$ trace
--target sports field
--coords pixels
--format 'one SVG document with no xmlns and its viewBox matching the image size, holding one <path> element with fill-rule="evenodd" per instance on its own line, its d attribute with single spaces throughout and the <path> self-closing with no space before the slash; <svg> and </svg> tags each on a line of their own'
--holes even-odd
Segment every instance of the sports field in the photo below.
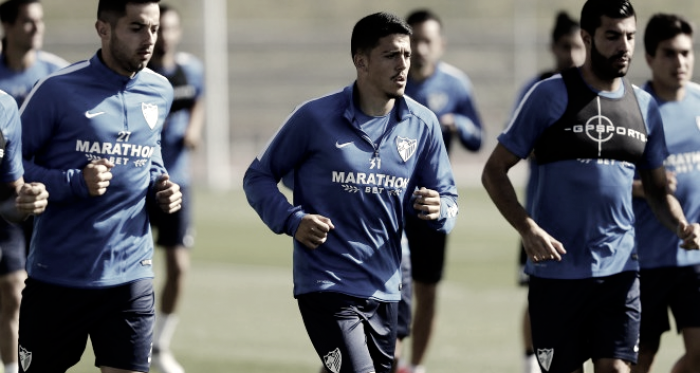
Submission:
<svg viewBox="0 0 700 373">
<path fill-rule="evenodd" d="M 198 190 L 195 196 L 197 232 L 197 240 L 186 296 L 181 312 L 181 322 L 172 346 L 188 373 L 264 373 L 316 373 L 319 364 L 306 335 L 292 294 L 290 237 L 272 234 L 249 206 L 241 190 L 221 194 Z M 515 232 L 506 224 L 481 188 L 461 189 L 460 202 L 461 210 L 457 225 L 449 241 L 448 268 L 441 292 L 437 332 L 427 363 L 430 373 L 477 372 L 521 372 L 521 350 L 518 327 L 527 291 L 515 285 L 516 252 L 517 238 Z M 667 333 L 655 372 L 667 372 L 682 349 L 680 338 Z M 69 371 L 75 373 L 94 372 L 92 352 L 89 346 L 81 363 Z"/>
</svg>

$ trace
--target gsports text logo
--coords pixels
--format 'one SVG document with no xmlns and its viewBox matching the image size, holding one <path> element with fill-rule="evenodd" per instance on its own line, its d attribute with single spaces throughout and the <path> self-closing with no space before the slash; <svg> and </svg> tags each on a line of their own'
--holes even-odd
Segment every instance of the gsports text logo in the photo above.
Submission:
<svg viewBox="0 0 700 373">
<path fill-rule="evenodd" d="M 621 126 L 617 126 L 607 117 L 601 114 L 601 110 L 600 97 L 597 97 L 598 115 L 595 115 L 588 119 L 585 124 L 576 124 L 569 128 L 566 128 L 565 131 L 572 131 L 577 134 L 581 133 L 585 133 L 587 137 L 598 144 L 598 156 L 601 156 L 602 150 L 602 144 L 612 139 L 614 135 L 626 136 L 640 141 L 646 143 L 647 139 L 645 134 L 635 130 Z"/>
</svg>

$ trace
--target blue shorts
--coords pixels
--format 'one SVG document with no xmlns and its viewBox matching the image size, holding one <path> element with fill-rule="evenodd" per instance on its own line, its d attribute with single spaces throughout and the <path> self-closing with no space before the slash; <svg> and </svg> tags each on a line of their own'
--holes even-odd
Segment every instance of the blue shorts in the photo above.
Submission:
<svg viewBox="0 0 700 373">
<path fill-rule="evenodd" d="M 412 319 L 412 290 L 411 267 L 410 255 L 402 255 L 401 267 L 402 275 L 401 299 L 398 304 L 397 339 L 402 340 L 410 335 Z"/>
<path fill-rule="evenodd" d="M 416 281 L 426 284 L 436 284 L 442 279 L 444 272 L 444 267 L 447 237 L 445 233 L 437 231 L 429 226 L 425 221 L 421 220 L 414 216 L 406 213 L 405 226 L 405 232 L 409 244 L 411 255 L 412 278 Z"/>
<path fill-rule="evenodd" d="M 700 327 L 700 265 L 681 267 L 670 267 L 650 269 L 644 269 L 640 271 L 640 282 L 642 311 L 641 334 L 640 345 L 645 346 L 656 346 L 662 334 L 670 329 L 668 310 L 670 309 L 673 314 L 678 332 L 687 327 Z"/>
<path fill-rule="evenodd" d="M 1 218 L 0 219 L 0 276 L 19 271 L 25 269 L 27 250 L 24 230 L 22 226 L 10 223 Z"/>
<path fill-rule="evenodd" d="M 170 214 L 166 213 L 156 205 L 151 206 L 149 217 L 153 228 L 157 229 L 157 235 L 156 244 L 162 247 L 171 247 L 182 246 L 188 248 L 193 247 L 194 243 L 194 232 L 193 232 L 191 208 L 192 204 L 190 192 L 188 187 L 182 186 L 180 190 L 183 195 L 181 209 L 174 213 Z"/>
<path fill-rule="evenodd" d="M 357 298 L 338 293 L 325 292 L 323 293 L 310 293 L 297 296 L 298 304 L 307 332 L 314 347 L 324 366 L 329 372 L 344 373 L 390 373 L 393 362 L 396 340 L 397 310 L 398 302 L 381 302 L 376 300 Z"/>
<path fill-rule="evenodd" d="M 613 276 L 575 280 L 547 279 L 531 276 L 528 295 L 534 349 L 541 367 L 548 373 L 569 373 L 581 367 L 587 359 L 611 358 L 636 363 L 639 337 L 640 318 L 641 314 L 639 279 L 637 272 L 624 272 Z"/>
<path fill-rule="evenodd" d="M 153 283 L 150 278 L 114 287 L 95 289 L 72 288 L 53 285 L 28 278 L 22 294 L 19 325 L 19 344 L 20 372 L 64 373 L 79 361 L 85 349 L 89 335 L 95 355 L 95 367 L 105 366 L 132 371 L 148 372 L 149 368 L 153 326 L 155 317 Z"/>
</svg>

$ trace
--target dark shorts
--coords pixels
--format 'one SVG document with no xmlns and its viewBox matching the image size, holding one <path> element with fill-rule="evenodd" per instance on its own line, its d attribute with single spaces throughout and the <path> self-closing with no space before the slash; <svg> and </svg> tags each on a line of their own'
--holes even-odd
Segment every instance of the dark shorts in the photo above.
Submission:
<svg viewBox="0 0 700 373">
<path fill-rule="evenodd" d="M 398 302 L 382 302 L 370 299 L 362 299 L 341 294 L 329 293 L 310 293 L 297 296 L 299 307 L 307 332 L 316 351 L 326 369 L 334 373 L 389 373 L 393 362 L 396 340 L 397 312 Z"/>
<path fill-rule="evenodd" d="M 439 282 L 443 278 L 447 236 L 445 233 L 439 232 L 429 226 L 426 222 L 406 213 L 405 232 L 410 247 L 411 255 L 412 278 L 416 281 L 426 284 L 434 284 Z"/>
<path fill-rule="evenodd" d="M 156 244 L 164 248 L 180 246 L 191 248 L 194 244 L 194 235 L 191 210 L 192 202 L 190 193 L 188 187 L 181 186 L 180 191 L 183 193 L 181 209 L 174 213 L 170 214 L 166 213 L 156 205 L 151 205 L 149 216 L 152 226 L 157 232 Z"/>
<path fill-rule="evenodd" d="M 403 255 L 401 263 L 402 279 L 401 299 L 398 305 L 398 313 L 397 338 L 401 340 L 409 336 L 410 335 L 412 319 L 412 289 L 411 266 L 410 255 Z"/>
<path fill-rule="evenodd" d="M 0 276 L 26 269 L 25 268 L 27 251 L 24 231 L 21 225 L 12 224 L 0 218 Z"/>
<path fill-rule="evenodd" d="M 529 284 L 530 279 L 528 274 L 525 273 L 525 265 L 527 261 L 527 255 L 524 248 L 524 245 L 520 241 L 519 252 L 518 270 L 517 277 L 517 281 L 520 286 L 527 287 Z"/>
<path fill-rule="evenodd" d="M 541 367 L 548 373 L 569 373 L 581 367 L 587 359 L 611 358 L 636 363 L 637 355 L 641 310 L 638 272 L 624 272 L 608 277 L 573 280 L 545 279 L 531 276 L 528 297 L 532 329 L 533 345 Z"/>
<path fill-rule="evenodd" d="M 20 309 L 19 336 L 19 350 L 20 372 L 63 373 L 78 362 L 85 349 L 89 335 L 95 355 L 95 367 L 105 366 L 132 371 L 148 372 L 149 368 L 153 324 L 155 320 L 153 283 L 150 278 L 119 286 L 100 289 L 84 289 L 63 287 L 45 283 L 29 278 L 23 291 Z"/>
<path fill-rule="evenodd" d="M 645 345 L 656 345 L 661 335 L 670 329 L 668 310 L 672 312 L 678 332 L 687 327 L 700 327 L 700 265 L 683 267 L 671 267 L 640 270 L 640 281 L 642 309 L 641 336 L 640 344 Z"/>
</svg>

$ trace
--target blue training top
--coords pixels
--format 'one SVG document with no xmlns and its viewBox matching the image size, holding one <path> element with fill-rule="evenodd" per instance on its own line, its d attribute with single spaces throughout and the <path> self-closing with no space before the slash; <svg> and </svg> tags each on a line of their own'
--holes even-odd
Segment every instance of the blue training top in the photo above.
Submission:
<svg viewBox="0 0 700 373">
<path fill-rule="evenodd" d="M 175 57 L 176 68 L 168 71 L 152 67 L 153 71 L 163 75 L 170 81 L 174 88 L 174 96 L 173 105 L 164 125 L 162 136 L 162 153 L 164 164 L 169 174 L 171 180 L 181 186 L 188 186 L 190 182 L 190 152 L 184 145 L 184 138 L 189 125 L 193 105 L 204 96 L 204 72 L 202 63 L 194 56 L 188 53 L 178 52 Z"/>
<path fill-rule="evenodd" d="M 14 99 L 4 92 L 0 91 L 0 129 L 5 142 L 5 146 L 0 164 L 0 182 L 5 183 L 10 183 L 22 178 L 24 171 L 22 161 L 21 126 L 17 106 Z"/>
<path fill-rule="evenodd" d="M 675 195 L 679 201 L 689 222 L 700 222 L 700 150 L 700 86 L 694 83 L 686 84 L 685 97 L 679 101 L 662 101 L 656 95 L 648 82 L 643 88 L 656 99 L 663 119 L 665 138 L 669 154 L 664 163 L 667 170 L 675 173 L 677 184 Z M 649 268 L 687 266 L 700 264 L 700 251 L 680 249 L 680 241 L 676 234 L 661 224 L 656 218 L 645 200 L 640 198 L 634 198 L 634 209 L 636 220 L 637 241 L 640 266 L 644 269 Z"/>
<path fill-rule="evenodd" d="M 163 123 L 171 105 L 173 90 L 168 80 L 146 68 L 131 78 L 119 74 L 108 68 L 101 60 L 98 53 L 89 60 L 76 63 L 40 81 L 31 92 L 21 110 L 25 177 L 45 184 L 50 194 L 50 203 L 45 212 L 36 217 L 27 266 L 28 276 L 41 281 L 70 287 L 91 288 L 112 286 L 153 277 L 152 262 L 153 244 L 146 206 L 147 196 L 154 197 L 154 185 L 159 175 L 166 173 L 162 164 L 160 139 Z M 111 170 L 113 177 L 104 195 L 91 197 L 81 171 L 89 162 L 101 158 L 109 159 L 116 166 Z"/>
<path fill-rule="evenodd" d="M 422 82 L 416 82 L 409 77 L 405 90 L 405 94 L 432 110 L 438 118 L 446 114 L 453 114 L 458 133 L 458 137 L 462 145 L 469 150 L 476 151 L 480 149 L 482 143 L 483 133 L 482 123 L 473 98 L 472 84 L 467 75 L 456 68 L 444 62 L 439 62 L 433 74 Z M 448 153 L 451 147 L 452 132 L 446 128 L 442 128 L 442 134 Z"/>
<path fill-rule="evenodd" d="M 631 186 L 634 175 L 635 165 L 617 160 L 603 159 L 572 159 L 540 164 L 537 190 L 534 194 L 532 218 L 546 231 L 562 243 L 567 252 L 561 262 L 547 261 L 534 264 L 528 259 L 525 273 L 542 278 L 576 279 L 607 276 L 630 270 L 638 270 L 639 266 L 634 249 L 634 218 L 632 208 Z M 536 84 L 520 103 L 510 124 L 498 139 L 501 144 L 517 156 L 527 159 L 544 130 L 559 120 L 565 112 L 568 102 L 567 90 L 560 74 Z M 656 104 L 650 95 L 634 86 L 634 92 L 644 120 L 647 134 L 643 157 L 636 166 L 649 169 L 660 167 L 666 155 L 661 118 Z M 624 96 L 624 84 L 614 93 L 598 92 L 599 96 L 616 98 Z M 616 132 L 611 136 L 621 136 Z"/>
<path fill-rule="evenodd" d="M 13 70 L 6 65 L 5 55 L 0 53 L 0 89 L 6 92 L 15 98 L 18 107 L 21 107 L 27 96 L 37 81 L 70 64 L 63 59 L 53 54 L 42 51 L 36 51 L 36 58 L 33 64 L 27 69 L 20 71 Z"/>
<path fill-rule="evenodd" d="M 447 233 L 452 229 L 457 213 L 457 191 L 436 116 L 428 109 L 405 96 L 396 100 L 386 131 L 376 142 L 358 125 L 359 113 L 353 102 L 354 85 L 339 92 L 304 103 L 293 112 L 246 172 L 243 185 L 249 202 L 272 231 L 294 236 L 304 214 L 319 214 L 330 218 L 336 228 L 329 232 L 327 241 L 315 250 L 310 250 L 294 239 L 294 295 L 323 291 L 336 292 L 362 298 L 373 298 L 382 301 L 397 301 L 401 299 L 400 284 L 401 241 L 404 213 L 414 213 L 412 193 L 418 186 L 439 191 L 441 198 L 441 211 L 439 220 L 429 222 L 431 226 Z M 293 206 L 278 189 L 278 181 L 290 171 L 294 172 Z"/>
</svg>

